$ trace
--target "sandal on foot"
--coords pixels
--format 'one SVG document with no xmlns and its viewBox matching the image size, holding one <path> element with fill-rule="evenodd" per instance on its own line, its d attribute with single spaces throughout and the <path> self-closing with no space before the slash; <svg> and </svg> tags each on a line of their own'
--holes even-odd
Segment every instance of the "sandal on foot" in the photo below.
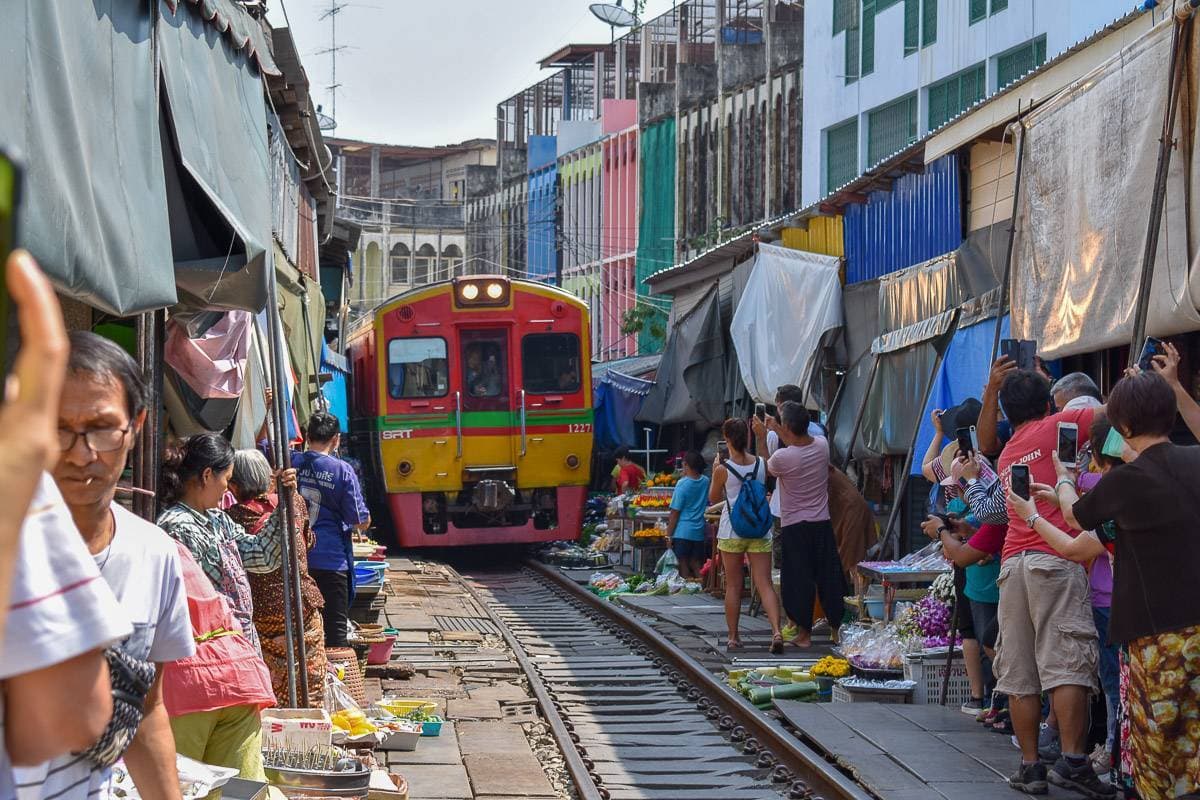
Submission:
<svg viewBox="0 0 1200 800">
<path fill-rule="evenodd" d="M 727 641 L 726 647 L 727 651 L 741 650 L 743 646 L 740 640 L 735 639 L 731 639 Z"/>
<path fill-rule="evenodd" d="M 779 634 L 775 634 L 769 648 L 769 652 L 774 655 L 781 655 L 784 650 L 784 644 L 783 637 Z"/>
</svg>

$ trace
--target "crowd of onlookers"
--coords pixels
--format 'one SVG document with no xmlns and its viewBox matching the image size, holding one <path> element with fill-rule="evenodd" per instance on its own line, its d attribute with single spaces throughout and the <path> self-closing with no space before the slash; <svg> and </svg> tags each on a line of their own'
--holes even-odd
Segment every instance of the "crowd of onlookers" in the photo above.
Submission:
<svg viewBox="0 0 1200 800">
<path fill-rule="evenodd" d="M 234 767 L 243 778 L 265 781 L 261 743 L 261 710 L 290 703 L 299 671 L 307 681 L 309 704 L 323 705 L 327 647 L 345 646 L 353 587 L 351 532 L 371 524 L 354 471 L 335 455 L 340 443 L 338 419 L 318 410 L 308 421 L 304 451 L 290 453 L 290 464 L 273 465 L 261 448 L 237 451 L 219 434 L 192 435 L 167 447 L 159 480 L 159 516 L 154 524 L 130 512 L 123 503 L 134 490 L 121 480 L 147 417 L 148 387 L 134 359 L 116 343 L 90 332 L 66 333 L 53 291 L 27 254 L 17 252 L 6 265 L 9 294 L 15 300 L 21 337 L 0 416 L 0 590 L 8 600 L 0 608 L 0 734 L 0 799 L 109 797 L 113 765 L 121 758 L 141 797 L 180 798 L 177 753 L 214 766 Z M 290 680 L 283 581 L 285 536 L 298 563 L 299 605 L 306 625 L 290 632 L 306 646 L 306 664 L 294 666 Z"/>
<path fill-rule="evenodd" d="M 1009 786 L 1027 794 L 1046 794 L 1051 783 L 1091 798 L 1171 798 L 1200 796 L 1200 602 L 1194 586 L 1200 577 L 1200 447 L 1176 445 L 1171 439 L 1178 418 L 1200 440 L 1200 407 L 1179 380 L 1180 354 L 1168 342 L 1114 385 L 1106 400 L 1091 377 L 1078 372 L 1053 380 L 1040 360 L 1026 370 L 1004 355 L 993 364 L 981 397 L 932 414 L 934 437 L 921 463 L 924 475 L 934 484 L 930 514 L 922 528 L 954 565 L 956 624 L 972 692 L 963 709 L 990 730 L 1010 736 L 1022 755 Z M 716 544 L 725 573 L 728 648 L 737 649 L 745 566 L 773 629 L 771 652 L 782 652 L 785 641 L 808 647 L 817 597 L 836 642 L 847 578 L 874 535 L 858 536 L 857 505 L 862 499 L 842 470 L 830 466 L 828 441 L 792 386 L 775 398 L 778 415 L 727 420 L 709 478 L 699 453 L 688 453 L 671 505 L 669 532 L 682 572 L 694 575 L 704 554 L 703 512 L 721 504 Z M 749 511 L 739 495 L 758 496 L 769 480 L 775 529 L 760 531 L 744 524 Z M 642 473 L 625 455 L 617 473 L 618 489 L 636 487 Z M 1088 753 L 1088 734 L 1100 713 L 1105 718 L 1103 739 Z M 771 577 L 773 561 L 780 571 L 781 603 Z M 844 558 L 852 540 L 865 542 L 852 560 Z M 865 530 L 875 530 L 864 502 Z"/>
</svg>

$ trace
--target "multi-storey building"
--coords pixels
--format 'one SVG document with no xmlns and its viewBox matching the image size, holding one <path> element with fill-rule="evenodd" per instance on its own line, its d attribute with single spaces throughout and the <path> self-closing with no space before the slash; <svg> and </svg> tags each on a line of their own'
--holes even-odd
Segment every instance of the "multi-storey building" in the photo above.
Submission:
<svg viewBox="0 0 1200 800">
<path fill-rule="evenodd" d="M 438 147 L 395 146 L 342 139 L 329 139 L 337 164 L 339 214 L 359 224 L 363 230 L 354 257 L 359 277 L 348 298 L 353 315 L 361 314 L 392 296 L 407 289 L 460 274 L 472 267 L 465 261 L 466 239 L 465 201 L 489 186 L 496 159 L 495 141 L 481 139 Z"/>
<path fill-rule="evenodd" d="M 805 4 L 803 34 L 806 65 L 803 78 L 802 206 L 810 205 L 959 114 L 1127 12 L 1132 4 L 1125 0 L 810 0 Z"/>
</svg>

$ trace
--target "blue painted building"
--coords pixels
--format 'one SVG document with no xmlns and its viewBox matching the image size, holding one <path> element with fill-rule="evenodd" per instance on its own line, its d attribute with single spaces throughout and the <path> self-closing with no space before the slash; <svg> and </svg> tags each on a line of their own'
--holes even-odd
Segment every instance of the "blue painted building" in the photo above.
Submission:
<svg viewBox="0 0 1200 800">
<path fill-rule="evenodd" d="M 526 275 L 529 279 L 555 283 L 558 275 L 557 216 L 557 142 L 555 136 L 530 136 L 528 142 L 528 182 L 526 241 Z"/>
</svg>

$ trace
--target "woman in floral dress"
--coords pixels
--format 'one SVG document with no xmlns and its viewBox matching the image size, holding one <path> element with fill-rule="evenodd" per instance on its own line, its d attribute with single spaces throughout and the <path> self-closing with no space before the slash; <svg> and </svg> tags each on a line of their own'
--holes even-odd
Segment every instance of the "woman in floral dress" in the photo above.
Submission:
<svg viewBox="0 0 1200 800">
<path fill-rule="evenodd" d="M 167 451 L 163 460 L 160 493 L 166 505 L 156 523 L 172 537 L 186 547 L 218 591 L 226 597 L 245 635 L 260 655 L 262 650 L 253 621 L 253 603 L 247 572 L 268 573 L 278 570 L 281 563 L 282 514 L 277 511 L 256 535 L 250 534 L 219 508 L 233 470 L 234 450 L 227 440 L 214 433 L 203 433 L 189 437 Z M 284 480 L 295 481 L 294 470 L 285 472 Z"/>
<path fill-rule="evenodd" d="M 298 492 L 292 492 L 293 546 L 299 566 L 305 650 L 310 705 L 315 708 L 323 706 L 323 684 L 326 667 L 322 610 L 324 601 L 316 583 L 308 573 L 307 555 L 315 540 L 309 521 L 306 504 Z M 230 485 L 238 503 L 226 511 L 233 520 L 254 536 L 264 530 L 275 516 L 279 505 L 279 495 L 271 490 L 271 467 L 261 451 L 249 449 L 236 451 Z M 261 640 L 263 656 L 270 670 L 277 697 L 287 697 L 287 671 L 283 583 L 277 570 L 269 573 L 248 573 L 254 612 L 254 622 Z"/>
</svg>

